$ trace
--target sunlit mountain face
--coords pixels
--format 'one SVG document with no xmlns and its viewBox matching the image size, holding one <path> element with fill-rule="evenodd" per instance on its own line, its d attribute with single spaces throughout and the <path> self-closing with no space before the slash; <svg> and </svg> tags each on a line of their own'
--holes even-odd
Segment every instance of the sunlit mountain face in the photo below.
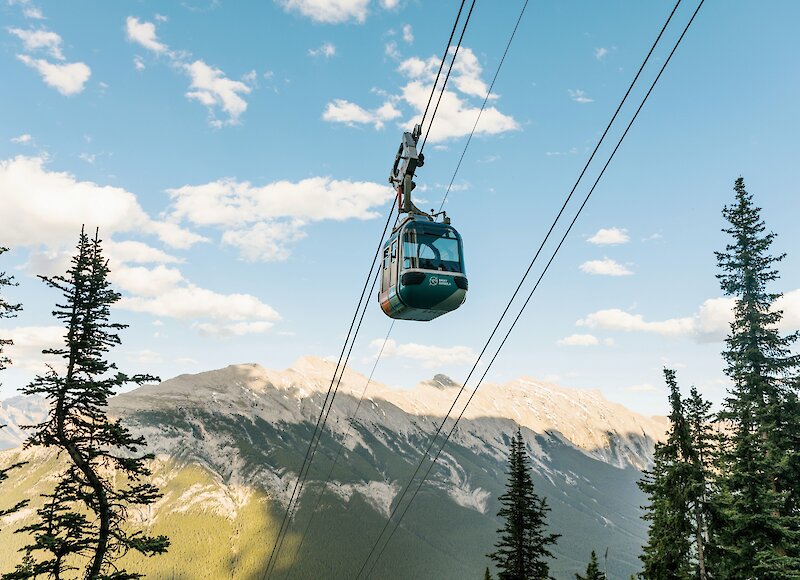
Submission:
<svg viewBox="0 0 800 580">
<path fill-rule="evenodd" d="M 664 435 L 666 421 L 642 416 L 604 399 L 598 392 L 574 390 L 523 377 L 510 383 L 482 385 L 373 573 L 373 578 L 480 578 L 496 539 L 498 499 L 504 488 L 507 449 L 511 434 L 521 427 L 531 456 L 537 492 L 548 499 L 550 529 L 561 534 L 552 568 L 556 578 L 570 578 L 584 566 L 592 549 L 608 556 L 607 567 L 610 577 L 626 577 L 639 569 L 638 553 L 647 536 L 639 508 L 645 501 L 635 482 L 651 463 L 654 443 Z M 265 567 L 333 373 L 333 365 L 319 358 L 303 358 L 288 370 L 276 371 L 247 363 L 152 384 L 112 398 L 111 411 L 148 440 L 148 450 L 156 455 L 152 479 L 165 494 L 154 507 L 132 513 L 132 523 L 169 535 L 173 544 L 167 555 L 150 559 L 128 556 L 130 566 L 158 578 L 251 578 Z M 353 578 L 461 386 L 442 374 L 404 391 L 372 383 L 356 417 L 351 419 L 368 379 L 354 372 L 346 371 L 278 563 L 278 577 L 313 578 Z M 0 455 L 3 464 L 23 458 L 30 462 L 2 485 L 4 502 L 47 491 L 61 460 L 47 451 L 10 449 Z M 19 444 L 19 422 L 36 420 L 45 412 L 44 401 L 20 397 L 2 402 L 3 422 L 11 423 L 4 445 Z M 12 569 L 24 538 L 11 531 L 32 516 L 33 507 L 0 522 L 0 570 Z M 299 540 L 341 444 L 345 446 L 300 550 Z"/>
</svg>

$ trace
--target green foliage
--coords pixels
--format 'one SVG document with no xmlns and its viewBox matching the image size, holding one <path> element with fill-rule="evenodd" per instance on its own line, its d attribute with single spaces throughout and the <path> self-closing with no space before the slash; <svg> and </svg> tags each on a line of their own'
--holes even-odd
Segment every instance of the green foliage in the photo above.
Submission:
<svg viewBox="0 0 800 580">
<path fill-rule="evenodd" d="M 125 530 L 129 507 L 152 505 L 159 497 L 156 487 L 144 480 L 151 474 L 146 464 L 153 455 L 137 455 L 138 449 L 146 444 L 143 438 L 134 436 L 119 420 L 111 420 L 107 415 L 108 398 L 124 384 L 157 380 L 149 375 L 128 376 L 116 371 L 116 366 L 105 359 L 109 350 L 121 342 L 116 332 L 126 326 L 109 322 L 110 308 L 121 296 L 110 287 L 108 263 L 102 256 L 101 242 L 97 235 L 91 241 L 83 231 L 66 277 L 42 278 L 47 285 L 63 293 L 64 304 L 58 304 L 53 314 L 65 324 L 65 347 L 44 351 L 64 358 L 65 371 L 61 372 L 52 367 L 24 389 L 24 393 L 42 395 L 51 402 L 46 421 L 34 426 L 25 446 L 55 447 L 69 459 L 69 465 L 59 474 L 55 489 L 37 511 L 37 520 L 17 531 L 29 533 L 33 541 L 23 548 L 31 564 L 3 578 L 27 578 L 42 574 L 58 576 L 65 571 L 82 569 L 86 578 L 113 578 L 117 580 L 141 577 L 117 567 L 115 562 L 130 549 L 149 555 L 165 552 L 169 543 L 165 536 L 153 537 Z M 114 485 L 114 476 L 125 479 L 125 486 Z M 34 553 L 41 557 L 32 560 Z"/>
<path fill-rule="evenodd" d="M 776 266 L 786 255 L 772 256 L 769 251 L 776 234 L 768 233 L 750 194 L 746 191 L 743 178 L 735 182 L 736 203 L 724 208 L 723 215 L 731 226 L 723 230 L 733 238 L 723 251 L 716 254 L 721 273 L 717 276 L 725 294 L 736 298 L 735 315 L 723 355 L 727 364 L 726 372 L 733 384 L 719 417 L 730 426 L 720 453 L 720 492 L 717 500 L 720 551 L 716 556 L 719 576 L 730 578 L 756 577 L 766 580 L 800 576 L 800 519 L 798 508 L 800 481 L 796 451 L 800 446 L 800 417 L 797 394 L 800 357 L 791 351 L 798 334 L 782 336 L 777 328 L 783 313 L 773 307 L 781 295 L 769 292 L 767 286 L 779 278 Z"/>
<path fill-rule="evenodd" d="M 492 577 L 488 567 L 486 567 L 484 576 L 484 580 L 492 580 Z"/>
<path fill-rule="evenodd" d="M 639 484 L 641 489 L 648 494 L 650 502 L 645 509 L 644 519 L 651 522 L 648 540 L 641 557 L 644 567 L 641 577 L 647 579 L 664 579 L 687 580 L 691 578 L 706 579 L 706 556 L 709 533 L 708 524 L 710 513 L 711 460 L 715 438 L 711 428 L 710 404 L 702 399 L 697 389 L 692 388 L 690 397 L 682 400 L 674 369 L 664 369 L 665 379 L 670 392 L 670 428 L 665 442 L 656 445 L 653 470 L 646 472 Z"/>
<path fill-rule="evenodd" d="M 518 429 L 512 440 L 509 458 L 506 491 L 499 499 L 502 506 L 497 515 L 505 520 L 504 527 L 498 530 L 500 537 L 495 545 L 497 550 L 488 556 L 497 563 L 499 580 L 537 580 L 550 578 L 547 558 L 554 558 L 548 547 L 555 544 L 560 535 L 546 533 L 546 516 L 549 511 L 546 500 L 535 493 L 523 437 Z"/>
<path fill-rule="evenodd" d="M 606 580 L 606 575 L 600 571 L 599 565 L 597 559 L 596 552 L 593 550 L 590 557 L 590 562 L 588 563 L 585 575 L 575 574 L 575 580 Z"/>
</svg>

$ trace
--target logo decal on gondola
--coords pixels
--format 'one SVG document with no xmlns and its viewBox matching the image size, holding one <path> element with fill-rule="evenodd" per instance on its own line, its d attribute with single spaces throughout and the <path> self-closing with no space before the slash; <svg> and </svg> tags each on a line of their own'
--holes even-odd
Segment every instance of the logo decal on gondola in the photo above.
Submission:
<svg viewBox="0 0 800 580">
<path fill-rule="evenodd" d="M 434 286 L 440 285 L 443 286 L 451 286 L 450 281 L 446 278 L 441 278 L 434 276 L 433 276 L 429 278 L 429 285 Z"/>
</svg>

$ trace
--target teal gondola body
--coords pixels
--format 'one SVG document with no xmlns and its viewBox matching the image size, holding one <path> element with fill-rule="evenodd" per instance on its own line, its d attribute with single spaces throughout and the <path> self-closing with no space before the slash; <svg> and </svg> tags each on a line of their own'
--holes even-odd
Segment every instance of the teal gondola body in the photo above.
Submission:
<svg viewBox="0 0 800 580">
<path fill-rule="evenodd" d="M 465 301 L 468 285 L 464 266 L 462 238 L 454 228 L 446 223 L 434 222 L 428 216 L 410 214 L 395 228 L 385 245 L 382 257 L 379 299 L 383 311 L 391 318 L 407 320 L 429 321 L 456 309 Z"/>
</svg>

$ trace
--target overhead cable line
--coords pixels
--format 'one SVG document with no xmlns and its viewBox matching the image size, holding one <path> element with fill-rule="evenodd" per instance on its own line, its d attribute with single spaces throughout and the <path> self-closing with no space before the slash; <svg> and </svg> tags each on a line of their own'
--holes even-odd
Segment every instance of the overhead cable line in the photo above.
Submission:
<svg viewBox="0 0 800 580">
<path fill-rule="evenodd" d="M 302 470 L 299 479 L 300 483 L 295 504 L 289 516 L 290 522 L 299 505 L 299 501 L 309 473 L 311 464 L 319 446 L 321 439 L 324 434 L 324 428 L 333 405 L 333 401 L 338 391 L 348 361 L 353 349 L 355 342 L 355 338 L 359 332 L 365 316 L 368 305 L 366 301 L 363 307 L 360 311 L 360 317 L 354 335 L 354 337 L 350 344 L 344 363 L 339 370 L 335 386 L 332 392 L 330 403 L 325 410 L 321 428 L 316 439 L 312 438 L 313 446 L 304 474 Z M 272 566 L 272 570 L 274 573 L 286 535 L 285 531 L 278 544 Z M 373 279 L 369 294 L 373 293 L 378 278 L 380 274 L 380 268 L 378 268 Z"/>
<path fill-rule="evenodd" d="M 450 63 L 447 74 L 443 83 L 429 124 L 419 152 L 422 153 L 428 138 L 428 136 L 433 125 L 433 121 L 435 117 L 442 99 L 456 59 L 474 7 L 477 0 L 472 0 L 472 2 L 466 18 L 457 44 L 454 51 L 453 57 Z M 434 84 L 434 90 L 438 81 L 438 74 L 436 81 Z M 445 53 L 445 56 L 449 51 L 449 46 L 448 49 Z M 445 62 L 443 58 L 442 63 Z M 441 64 L 440 66 L 440 73 L 441 71 Z"/>
<path fill-rule="evenodd" d="M 391 209 L 372 263 L 357 307 L 352 320 L 329 387 L 318 418 L 297 480 L 282 520 L 281 526 L 272 548 L 269 560 L 262 579 L 270 577 L 275 567 L 281 547 L 290 523 L 290 516 L 300 499 L 299 497 L 310 469 L 310 465 L 317 447 L 335 396 L 338 385 L 334 388 L 337 374 L 342 366 L 342 374 L 347 363 L 360 326 L 356 329 L 356 333 L 352 334 L 353 327 L 362 305 L 368 284 L 381 249 L 391 217 L 394 211 L 394 204 Z M 448 41 L 444 54 L 446 56 L 466 0 L 462 1 Z M 438 83 L 445 58 L 443 58 L 428 100 L 428 104 L 423 115 L 423 122 L 427 113 L 428 107 L 432 100 L 435 89 Z M 342 365 L 342 358 L 352 335 L 352 341 L 347 356 L 344 360 L 344 365 Z M 455 60 L 455 55 L 447 74 L 449 78 Z M 366 302 L 361 315 L 362 321 L 366 308 Z M 429 125 L 433 123 L 435 116 L 435 109 Z M 341 373 L 338 380 L 341 381 Z"/>
<path fill-rule="evenodd" d="M 366 577 L 369 577 L 420 489 L 427 479 L 433 467 L 436 463 L 444 447 L 448 443 L 474 396 L 493 365 L 499 354 L 540 284 L 586 205 L 636 119 L 694 20 L 705 0 L 701 0 L 641 102 L 579 208 L 536 282 L 496 350 L 479 381 L 438 449 L 436 454 L 400 515 L 392 531 L 374 561 Z"/>
<path fill-rule="evenodd" d="M 481 360 L 519 293 L 527 278 L 580 183 L 612 126 L 624 104 L 627 100 L 647 63 L 682 1 L 678 0 L 672 10 L 613 115 L 555 218 L 504 309 L 498 321 L 490 334 L 449 409 L 431 439 L 428 446 L 415 470 L 404 487 L 378 537 L 355 578 L 360 578 L 401 504 L 410 486 L 418 474 L 428 456 L 435 442 Z M 525 9 L 526 2 L 521 12 Z"/>
<path fill-rule="evenodd" d="M 381 346 L 356 406 L 349 420 L 349 424 L 346 432 L 344 436 L 340 441 L 337 452 L 310 516 L 294 554 L 293 562 L 300 553 L 303 544 L 307 536 L 315 515 L 319 508 L 322 498 L 326 491 L 334 470 L 344 449 L 344 446 L 349 437 L 354 425 L 356 417 L 360 409 L 377 367 L 386 346 L 388 342 L 396 320 L 392 320 L 388 331 Z M 293 563 L 284 578 L 288 579 L 293 569 Z"/>
<path fill-rule="evenodd" d="M 440 76 L 448 52 L 464 6 L 466 1 L 467 0 L 462 0 L 447 43 L 440 63 L 435 82 L 433 86 L 420 123 L 420 126 L 424 125 L 425 119 L 434 94 L 436 85 Z"/>
<path fill-rule="evenodd" d="M 525 0 L 524 4 L 517 19 L 516 23 L 507 43 L 505 49 L 492 80 L 470 133 L 463 149 L 459 160 L 441 203 L 438 211 L 441 212 L 463 161 L 464 157 L 489 98 L 500 71 L 528 4 L 529 0 Z"/>
<path fill-rule="evenodd" d="M 329 399 L 332 404 L 333 387 L 342 364 L 345 352 L 349 343 L 354 342 L 356 337 L 353 332 L 356 321 L 362 309 L 362 303 L 366 307 L 365 297 L 381 247 L 394 211 L 394 203 L 392 205 L 384 227 L 355 311 L 338 359 L 336 367 L 318 416 L 315 428 L 298 475 L 290 500 L 287 506 L 266 567 L 262 578 L 268 578 L 275 565 L 279 551 L 289 523 L 289 517 L 293 509 L 293 505 L 299 498 L 299 492 L 302 488 L 302 481 L 304 484 L 303 471 L 307 474 L 313 454 L 312 449 L 316 449 L 314 443 L 317 436 L 324 428 L 323 416 L 327 417 L 325 412 Z"/>
</svg>

